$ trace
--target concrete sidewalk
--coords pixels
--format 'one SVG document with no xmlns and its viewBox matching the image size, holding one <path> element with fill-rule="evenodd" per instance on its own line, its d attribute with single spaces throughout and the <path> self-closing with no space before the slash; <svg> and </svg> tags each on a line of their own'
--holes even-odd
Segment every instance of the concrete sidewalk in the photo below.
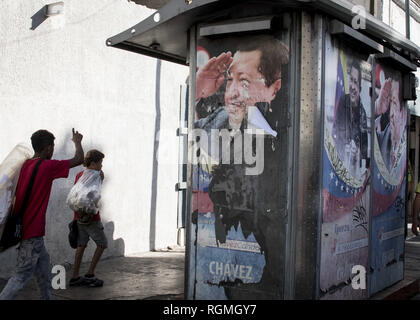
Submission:
<svg viewBox="0 0 420 320">
<path fill-rule="evenodd" d="M 99 288 L 79 287 L 69 287 L 68 282 L 72 275 L 72 266 L 68 266 L 66 270 L 66 289 L 57 290 L 53 290 L 53 300 L 127 300 L 150 299 L 183 299 L 184 285 L 184 262 L 185 253 L 183 249 L 178 249 L 161 252 L 148 252 L 122 257 L 106 259 L 99 262 L 96 269 L 95 275 L 104 281 L 104 286 Z M 38 289 L 35 279 L 31 279 L 15 300 L 34 300 L 39 299 Z M 88 269 L 90 263 L 83 263 L 80 270 L 82 276 Z M 7 279 L 0 279 L 0 291 L 6 285 Z"/>
<path fill-rule="evenodd" d="M 390 300 L 420 300 L 420 294 L 419 290 L 420 280 L 420 236 L 415 236 L 411 231 L 411 224 L 408 224 L 407 231 L 408 231 L 404 250 L 405 254 L 404 259 L 404 279 L 401 281 L 390 287 L 385 289 L 371 297 L 372 300 L 381 300 L 385 299 Z"/>
<path fill-rule="evenodd" d="M 141 253 L 128 256 L 101 260 L 96 269 L 96 276 L 104 281 L 104 286 L 99 288 L 79 287 L 69 287 L 68 282 L 72 274 L 72 266 L 67 266 L 66 273 L 66 289 L 58 290 L 53 290 L 53 300 L 137 300 L 141 299 L 154 300 L 179 300 L 184 299 L 184 270 L 185 252 L 183 248 L 175 247 L 176 248 L 163 251 Z M 380 292 L 370 299 L 374 300 L 391 299 L 420 300 L 420 293 L 414 292 L 411 284 L 420 279 L 420 237 L 415 237 L 409 233 L 405 246 L 405 262 L 404 279 L 395 285 Z M 39 298 L 36 282 L 33 278 L 18 296 L 16 300 L 35 300 Z M 79 274 L 83 275 L 87 271 L 89 263 L 83 263 Z M 0 279 L 0 291 L 6 285 L 6 279 Z M 410 293 L 405 292 L 410 285 Z"/>
</svg>

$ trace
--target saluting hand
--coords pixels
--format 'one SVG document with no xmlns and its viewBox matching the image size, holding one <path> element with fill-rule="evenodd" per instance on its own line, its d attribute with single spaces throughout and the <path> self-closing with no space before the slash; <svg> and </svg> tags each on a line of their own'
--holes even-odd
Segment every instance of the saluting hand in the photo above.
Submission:
<svg viewBox="0 0 420 320">
<path fill-rule="evenodd" d="M 217 57 L 212 57 L 198 72 L 196 78 L 196 99 L 205 98 L 210 96 L 214 94 L 220 87 L 223 83 L 225 78 L 225 74 L 233 60 L 231 52 L 222 53 Z"/>
</svg>

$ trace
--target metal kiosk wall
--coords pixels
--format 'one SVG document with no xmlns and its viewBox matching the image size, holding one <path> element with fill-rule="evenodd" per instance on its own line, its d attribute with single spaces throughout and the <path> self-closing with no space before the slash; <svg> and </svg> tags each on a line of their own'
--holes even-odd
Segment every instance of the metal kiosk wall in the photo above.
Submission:
<svg viewBox="0 0 420 320">
<path fill-rule="evenodd" d="M 367 29 L 363 34 L 348 27 L 352 18 L 351 4 L 346 1 L 226 1 L 187 1 L 173 0 L 146 20 L 107 41 L 107 45 L 190 66 L 187 193 L 186 214 L 186 251 L 185 294 L 187 299 L 363 299 L 401 279 L 403 244 L 401 218 L 405 198 L 404 180 L 405 174 L 404 129 L 404 110 L 393 114 L 390 102 L 376 102 L 406 86 L 401 79 L 419 58 L 419 47 L 400 37 L 372 17 L 367 18 Z M 411 60 L 406 61 L 409 67 L 400 73 L 390 61 L 401 60 L 403 56 L 388 54 L 383 39 L 408 51 Z M 354 265 L 369 270 L 367 286 L 354 287 Z M 388 139 L 396 141 L 398 159 L 378 158 Z M 382 54 L 382 62 L 378 62 L 373 54 Z M 376 81 L 378 71 L 380 87 L 376 91 Z M 406 106 L 402 97 L 398 105 Z"/>
<path fill-rule="evenodd" d="M 353 267 L 358 266 L 368 267 L 369 222 L 371 205 L 371 121 L 372 117 L 370 96 L 372 67 L 369 53 L 375 49 L 361 42 L 356 53 L 348 39 L 334 34 L 335 28 L 339 23 L 333 20 L 325 37 L 325 69 L 324 110 L 324 136 L 322 197 L 323 201 L 321 236 L 320 281 L 320 299 L 359 299 L 367 297 L 367 290 L 356 290 L 352 287 Z"/>
<path fill-rule="evenodd" d="M 407 101 L 414 97 L 404 94 L 409 86 L 407 80 L 410 71 L 414 71 L 417 67 L 402 57 L 387 50 L 384 53 L 376 56 L 374 89 L 374 96 L 375 132 L 373 136 L 374 140 L 373 175 L 371 235 L 370 249 L 371 253 L 370 262 L 370 294 L 373 294 L 389 286 L 402 279 L 404 274 L 404 250 L 406 211 L 407 150 L 408 146 L 407 127 L 408 112 Z"/>
</svg>

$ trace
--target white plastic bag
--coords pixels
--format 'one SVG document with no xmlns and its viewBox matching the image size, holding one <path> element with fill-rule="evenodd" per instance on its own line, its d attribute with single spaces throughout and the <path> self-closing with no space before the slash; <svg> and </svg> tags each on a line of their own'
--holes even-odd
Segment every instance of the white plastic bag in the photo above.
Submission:
<svg viewBox="0 0 420 320">
<path fill-rule="evenodd" d="M 98 210 L 98 203 L 101 197 L 101 191 L 102 181 L 99 170 L 86 169 L 82 175 L 71 189 L 67 197 L 66 202 L 70 208 L 74 211 L 82 211 L 97 214 Z"/>
<path fill-rule="evenodd" d="M 1 237 L 6 219 L 12 204 L 19 175 L 21 167 L 25 161 L 33 156 L 33 152 L 31 148 L 25 143 L 21 143 L 16 145 L 3 161 L 0 165 L 0 237 Z"/>
</svg>

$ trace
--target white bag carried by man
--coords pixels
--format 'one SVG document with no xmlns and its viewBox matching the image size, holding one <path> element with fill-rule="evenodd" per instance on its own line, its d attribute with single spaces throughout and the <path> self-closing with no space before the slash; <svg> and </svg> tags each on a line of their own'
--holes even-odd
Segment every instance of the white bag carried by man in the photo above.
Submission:
<svg viewBox="0 0 420 320">
<path fill-rule="evenodd" d="M 3 161 L 0 165 L 0 238 L 1 238 L 7 218 L 11 209 L 12 209 L 13 201 L 21 167 L 25 161 L 33 157 L 33 152 L 29 146 L 25 143 L 21 143 L 16 145 Z"/>
<path fill-rule="evenodd" d="M 98 203 L 101 197 L 101 192 L 102 180 L 100 172 L 99 170 L 86 169 L 82 175 L 71 189 L 67 197 L 66 203 L 72 210 L 78 212 L 79 217 L 78 218 L 80 222 L 88 222 L 88 218 L 84 221 L 84 218 L 80 215 L 85 214 L 92 216 L 98 213 Z"/>
</svg>

